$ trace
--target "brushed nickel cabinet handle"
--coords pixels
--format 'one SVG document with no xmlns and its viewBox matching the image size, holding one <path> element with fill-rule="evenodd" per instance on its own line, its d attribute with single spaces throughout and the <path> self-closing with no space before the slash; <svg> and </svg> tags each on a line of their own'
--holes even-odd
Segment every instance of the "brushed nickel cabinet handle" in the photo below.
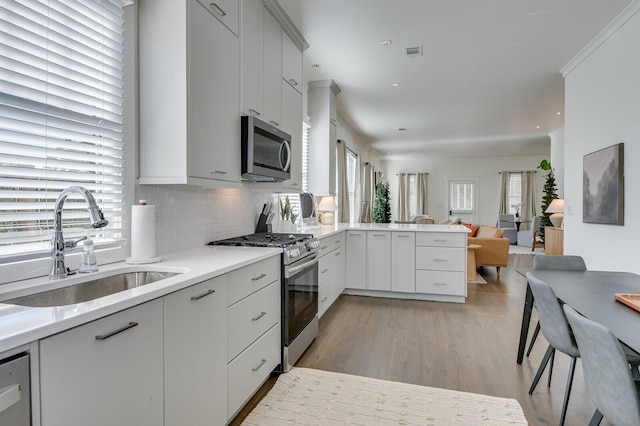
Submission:
<svg viewBox="0 0 640 426">
<path fill-rule="evenodd" d="M 215 290 L 211 289 L 209 289 L 204 293 L 200 295 L 191 297 L 191 300 L 194 301 L 201 299 L 211 294 L 215 293 Z"/>
<path fill-rule="evenodd" d="M 227 172 L 222 170 L 214 170 L 209 173 L 216 174 L 227 174 Z"/>
<path fill-rule="evenodd" d="M 257 281 L 267 276 L 267 274 L 262 273 L 262 274 L 258 276 L 251 279 L 253 281 Z"/>
<path fill-rule="evenodd" d="M 396 237 L 401 238 L 410 238 L 410 236 L 408 235 L 402 234 L 398 234 L 400 235 L 396 235 Z"/>
<path fill-rule="evenodd" d="M 253 318 L 252 317 L 252 321 L 257 321 L 263 317 L 267 314 L 266 312 L 262 311 L 259 315 Z"/>
<path fill-rule="evenodd" d="M 448 284 L 445 282 L 434 282 L 434 285 L 441 286 L 445 286 Z"/>
<path fill-rule="evenodd" d="M 272 120 L 269 122 L 269 123 L 277 127 L 280 125 L 279 123 Z"/>
<path fill-rule="evenodd" d="M 109 332 L 105 334 L 97 335 L 95 337 L 96 340 L 102 341 L 114 336 L 125 331 L 135 327 L 139 325 L 138 324 L 137 322 L 129 322 L 127 325 L 113 331 Z"/>
<path fill-rule="evenodd" d="M 325 302 L 328 298 L 326 295 L 321 301 L 321 303 Z"/>
<path fill-rule="evenodd" d="M 434 261 L 439 262 L 445 262 L 448 260 L 446 259 L 438 258 L 434 258 Z"/>
<path fill-rule="evenodd" d="M 445 239 L 434 239 L 434 242 L 446 242 L 449 240 Z"/>
<path fill-rule="evenodd" d="M 259 370 L 267 361 L 266 359 L 262 359 L 260 364 L 257 367 L 253 368 L 252 369 L 253 372 L 255 372 Z"/>
<path fill-rule="evenodd" d="M 322 250 L 324 250 L 328 248 L 328 246 L 324 245 L 326 246 L 322 246 L 321 249 Z"/>
<path fill-rule="evenodd" d="M 342 255 L 341 254 L 341 252 L 337 252 L 333 255 L 338 256 Z"/>
<path fill-rule="evenodd" d="M 329 269 L 324 269 L 320 272 L 323 274 L 327 272 L 328 270 Z"/>
<path fill-rule="evenodd" d="M 249 112 L 256 116 L 260 116 L 261 114 L 260 112 L 254 109 L 249 109 Z"/>
<path fill-rule="evenodd" d="M 298 84 L 298 82 L 297 81 L 293 79 L 289 79 L 289 83 L 293 86 L 297 86 Z"/>
<path fill-rule="evenodd" d="M 210 3 L 210 6 L 216 10 L 220 16 L 225 16 L 227 15 L 226 12 L 215 3 Z"/>
</svg>

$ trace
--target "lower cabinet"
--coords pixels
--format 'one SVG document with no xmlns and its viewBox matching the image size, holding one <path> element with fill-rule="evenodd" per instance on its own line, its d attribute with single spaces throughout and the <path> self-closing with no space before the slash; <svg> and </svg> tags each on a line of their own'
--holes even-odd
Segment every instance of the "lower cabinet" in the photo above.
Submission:
<svg viewBox="0 0 640 426">
<path fill-rule="evenodd" d="M 369 231 L 367 237 L 367 289 L 389 291 L 391 290 L 391 232 L 375 231 Z"/>
<path fill-rule="evenodd" d="M 226 310 L 227 298 L 227 275 L 206 281 L 171 294 L 164 297 L 164 331 L 165 381 L 164 385 L 165 417 L 164 426 L 224 425 L 227 421 L 227 314 Z"/>
<path fill-rule="evenodd" d="M 321 318 L 326 311 L 337 299 L 343 291 L 345 287 L 345 258 L 343 238 L 345 233 L 341 232 L 320 239 L 319 279 L 318 302 L 318 316 Z"/>
<path fill-rule="evenodd" d="M 346 282 L 346 287 L 352 289 L 366 289 L 366 264 L 367 242 L 367 231 L 346 231 L 346 272 L 345 276 Z"/>
<path fill-rule="evenodd" d="M 412 293 L 416 293 L 416 276 L 415 271 L 416 259 L 415 232 L 392 232 L 391 251 L 391 291 L 397 292 Z"/>
<path fill-rule="evenodd" d="M 39 342 L 40 358 L 40 383 L 41 425 L 46 426 L 105 426 L 122 425 L 155 426 L 163 424 L 163 300 L 157 299 L 43 339 Z"/>
</svg>

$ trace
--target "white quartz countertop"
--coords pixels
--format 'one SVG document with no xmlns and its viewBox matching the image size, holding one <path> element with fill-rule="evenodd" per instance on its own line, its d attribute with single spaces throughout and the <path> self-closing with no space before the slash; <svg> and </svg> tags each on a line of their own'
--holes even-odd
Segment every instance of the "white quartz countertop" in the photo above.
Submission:
<svg viewBox="0 0 640 426">
<path fill-rule="evenodd" d="M 267 258 L 279 255 L 283 249 L 271 248 L 203 246 L 190 249 L 162 254 L 162 262 L 144 265 L 130 265 L 124 262 L 100 266 L 99 272 L 72 276 L 59 281 L 52 281 L 45 277 L 0 285 L 0 300 L 6 300 L 28 294 L 44 291 L 110 275 L 115 271 L 121 272 L 148 271 L 182 272 L 177 275 L 169 278 L 87 302 L 57 307 L 34 308 L 0 303 L 0 353 L 29 343 L 82 324 L 154 299 Z"/>
<path fill-rule="evenodd" d="M 469 229 L 463 225 L 418 224 L 376 223 L 339 223 L 332 225 L 322 225 L 303 227 L 298 227 L 297 233 L 311 233 L 317 238 L 322 238 L 340 232 L 347 230 L 374 231 L 385 231 L 426 232 L 443 232 L 468 233 Z"/>
</svg>

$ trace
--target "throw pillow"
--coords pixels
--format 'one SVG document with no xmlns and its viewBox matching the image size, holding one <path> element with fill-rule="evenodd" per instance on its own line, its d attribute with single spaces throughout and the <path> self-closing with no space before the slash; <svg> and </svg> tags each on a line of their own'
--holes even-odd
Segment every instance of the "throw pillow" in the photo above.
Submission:
<svg viewBox="0 0 640 426">
<path fill-rule="evenodd" d="M 468 228 L 470 230 L 470 234 L 469 232 L 468 237 L 475 237 L 480 227 L 479 225 L 476 225 L 464 223 L 464 226 Z"/>
</svg>

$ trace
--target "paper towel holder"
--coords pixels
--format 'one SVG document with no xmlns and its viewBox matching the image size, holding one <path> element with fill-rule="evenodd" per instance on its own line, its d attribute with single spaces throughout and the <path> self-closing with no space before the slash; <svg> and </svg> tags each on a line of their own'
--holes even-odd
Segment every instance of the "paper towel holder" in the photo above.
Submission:
<svg viewBox="0 0 640 426">
<path fill-rule="evenodd" d="M 152 251 L 153 257 L 144 257 L 134 258 L 133 256 L 135 253 L 132 247 L 132 256 L 127 257 L 125 260 L 126 263 L 131 264 L 147 264 L 154 263 L 162 261 L 162 258 L 158 256 L 155 256 L 155 229 L 153 230 L 151 239 L 152 239 L 154 248 Z M 146 199 L 140 199 L 139 202 L 138 207 L 143 206 L 147 206 L 153 209 L 153 228 L 155 228 L 155 206 L 149 206 Z M 131 245 L 133 248 L 135 238 L 134 237 L 134 233 L 132 230 L 131 238 Z M 133 223 L 135 220 L 134 210 L 132 207 L 132 228 L 133 230 Z"/>
</svg>

